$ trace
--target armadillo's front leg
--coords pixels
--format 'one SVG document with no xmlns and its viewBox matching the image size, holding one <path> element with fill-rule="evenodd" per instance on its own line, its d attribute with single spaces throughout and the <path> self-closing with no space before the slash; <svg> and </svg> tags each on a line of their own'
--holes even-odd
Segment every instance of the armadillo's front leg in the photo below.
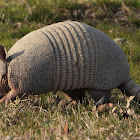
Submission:
<svg viewBox="0 0 140 140">
<path fill-rule="evenodd" d="M 19 93 L 19 91 L 15 89 L 10 90 L 1 100 L 0 98 L 0 103 L 6 103 L 10 100 L 17 96 Z"/>
</svg>

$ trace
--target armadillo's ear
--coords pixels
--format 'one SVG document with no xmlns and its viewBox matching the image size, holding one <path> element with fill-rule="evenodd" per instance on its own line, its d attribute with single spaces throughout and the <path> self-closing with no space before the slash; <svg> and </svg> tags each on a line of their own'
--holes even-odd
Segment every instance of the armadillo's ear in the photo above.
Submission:
<svg viewBox="0 0 140 140">
<path fill-rule="evenodd" d="M 5 50 L 4 46 L 0 45 L 0 59 L 3 61 L 5 61 L 7 52 L 6 53 L 6 48 Z"/>
</svg>

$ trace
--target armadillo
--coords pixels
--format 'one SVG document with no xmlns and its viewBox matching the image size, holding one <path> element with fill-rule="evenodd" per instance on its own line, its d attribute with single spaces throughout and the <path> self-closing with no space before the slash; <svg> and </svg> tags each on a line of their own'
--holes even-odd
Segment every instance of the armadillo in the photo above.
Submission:
<svg viewBox="0 0 140 140">
<path fill-rule="evenodd" d="M 6 102 L 11 99 L 18 95 L 29 94 L 37 94 L 46 93 L 52 91 L 67 91 L 72 94 L 76 93 L 73 91 L 88 91 L 95 101 L 97 101 L 104 96 L 107 101 L 110 97 L 112 88 L 118 88 L 125 92 L 128 96 L 134 95 L 136 100 L 138 100 L 140 96 L 140 87 L 132 79 L 129 74 L 129 66 L 128 61 L 124 53 L 120 47 L 108 36 L 101 31 L 98 30 L 93 27 L 86 24 L 74 21 L 67 21 L 53 24 L 31 32 L 23 37 L 14 44 L 8 52 L 7 58 L 4 53 L 4 49 L 1 45 L 0 58 L 0 77 L 1 81 L 0 86 L 0 95 L 3 96 L 0 100 L 1 103 Z"/>
</svg>

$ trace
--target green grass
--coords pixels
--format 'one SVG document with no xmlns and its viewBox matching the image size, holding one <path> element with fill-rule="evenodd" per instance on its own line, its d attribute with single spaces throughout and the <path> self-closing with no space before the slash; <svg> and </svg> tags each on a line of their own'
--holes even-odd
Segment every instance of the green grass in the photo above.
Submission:
<svg viewBox="0 0 140 140">
<path fill-rule="evenodd" d="M 115 104 L 115 106 L 105 111 L 101 111 L 94 110 L 94 106 L 93 101 L 90 101 L 88 105 L 78 103 L 77 105 L 72 104 L 67 101 L 60 92 L 55 95 L 53 93 L 45 94 L 38 96 L 28 98 L 19 103 L 17 98 L 16 102 L 12 102 L 6 106 L 2 105 L 0 107 L 0 139 L 5 138 L 18 139 L 107 139 L 133 139 L 140 138 L 140 105 L 132 100 L 130 107 L 126 108 L 126 104 L 127 97 L 118 90 L 114 89 L 112 92 L 111 102 Z M 140 84 L 140 21 L 139 17 L 140 11 L 140 4 L 139 0 L 45 0 L 40 1 L 38 0 L 11 0 L 13 1 L 5 0 L 0 0 L 0 44 L 5 46 L 9 50 L 15 42 L 28 33 L 43 26 L 57 22 L 67 20 L 76 20 L 84 22 L 101 30 L 115 40 L 119 38 L 125 38 L 125 42 L 117 42 L 125 52 L 130 64 L 130 74 L 139 86 Z M 123 109 L 123 113 L 119 110 Z M 127 110 L 131 113 L 126 113 Z"/>
</svg>

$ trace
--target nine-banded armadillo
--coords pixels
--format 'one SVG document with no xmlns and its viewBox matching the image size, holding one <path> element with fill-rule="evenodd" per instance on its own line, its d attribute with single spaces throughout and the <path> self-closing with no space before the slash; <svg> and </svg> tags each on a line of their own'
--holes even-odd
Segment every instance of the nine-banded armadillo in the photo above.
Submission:
<svg viewBox="0 0 140 140">
<path fill-rule="evenodd" d="M 111 39 L 106 35 L 102 32 L 88 25 L 74 21 L 68 22 L 62 22 L 50 25 L 40 29 L 32 32 L 28 34 L 21 39 L 9 50 L 7 59 L 5 56 L 4 51 L 0 51 L 0 77 L 1 81 L 0 86 L 1 96 L 5 95 L 0 101 L 1 103 L 6 102 L 11 99 L 18 95 L 21 95 L 25 93 L 30 94 L 36 94 L 45 93 L 51 91 L 68 91 L 74 94 L 73 90 L 74 91 L 80 91 L 87 90 L 96 101 L 105 96 L 106 100 L 108 100 L 110 95 L 113 88 L 119 88 L 125 91 L 127 95 L 135 95 L 135 99 L 138 99 L 140 96 L 140 86 L 136 85 L 129 75 L 129 65 L 125 55 L 121 48 Z"/>
</svg>

